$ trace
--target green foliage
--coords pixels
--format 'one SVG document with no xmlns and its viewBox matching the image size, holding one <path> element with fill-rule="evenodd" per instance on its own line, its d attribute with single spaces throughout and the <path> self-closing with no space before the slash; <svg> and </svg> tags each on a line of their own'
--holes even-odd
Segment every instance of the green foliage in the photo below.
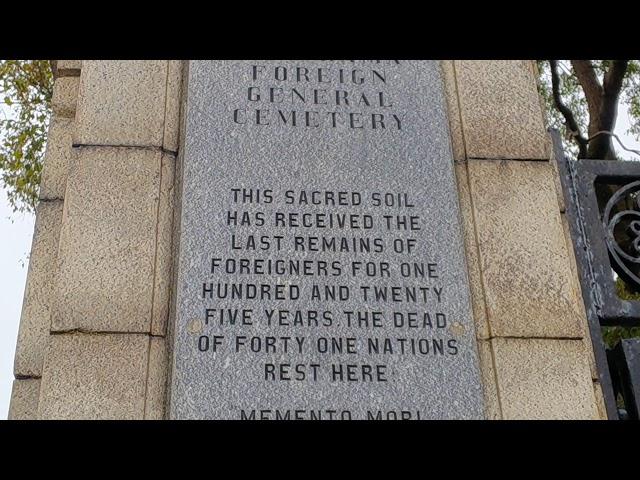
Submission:
<svg viewBox="0 0 640 480">
<path fill-rule="evenodd" d="M 640 122 L 637 120 L 640 119 L 640 61 L 635 60 L 630 62 L 623 87 L 623 101 L 627 104 L 630 117 L 634 120 L 628 132 L 638 138 L 640 138 Z"/>
<path fill-rule="evenodd" d="M 589 115 L 588 106 L 583 89 L 569 61 L 558 61 L 559 91 L 562 101 L 571 111 L 583 135 L 588 131 Z M 539 76 L 538 81 L 538 88 L 544 102 L 547 127 L 554 128 L 561 132 L 564 142 L 564 149 L 568 156 L 578 158 L 578 146 L 569 134 L 564 117 L 557 108 L 553 98 L 550 65 L 547 60 L 538 60 L 537 64 Z M 629 114 L 630 126 L 627 133 L 633 136 L 640 142 L 640 60 L 630 60 L 622 84 L 619 101 L 627 105 Z M 631 328 L 617 327 L 602 327 L 603 338 L 607 347 L 611 348 L 622 338 L 640 337 L 640 327 Z M 626 300 L 640 301 L 640 294 L 631 292 L 619 277 L 616 281 L 616 290 L 619 297 Z M 605 60 L 591 60 L 598 81 L 602 84 L 605 72 L 609 69 L 611 61 Z M 627 159 L 638 160 L 623 151 L 619 151 L 618 155 Z"/>
<path fill-rule="evenodd" d="M 552 95 L 550 66 L 548 60 L 537 60 L 539 76 L 538 81 L 538 89 L 544 101 L 547 127 L 559 130 L 563 136 L 565 153 L 577 159 L 578 151 L 577 145 L 570 139 L 563 117 L 556 107 Z M 581 131 L 586 133 L 589 119 L 587 102 L 581 86 L 569 61 L 559 61 L 560 96 L 567 107 L 572 111 Z M 621 102 L 627 105 L 630 119 L 630 127 L 627 132 L 640 142 L 640 60 L 630 60 L 627 69 L 623 82 L 620 99 Z M 599 81 L 602 83 L 605 71 L 609 68 L 610 60 L 591 60 Z M 621 150 L 620 155 L 628 157 L 632 155 Z"/>
<path fill-rule="evenodd" d="M 615 327 L 603 327 L 602 332 L 604 341 L 608 348 L 612 348 L 619 340 L 625 338 L 640 337 L 640 327 L 634 327 L 630 328 L 617 326 Z M 624 300 L 629 300 L 640 301 L 640 293 L 636 293 L 629 291 L 624 282 L 619 278 L 617 278 L 615 286 L 617 295 Z"/>
<path fill-rule="evenodd" d="M 568 133 L 563 116 L 558 110 L 555 105 L 552 93 L 551 74 L 549 62 L 545 60 L 538 60 L 537 63 L 539 75 L 538 82 L 538 90 L 541 95 L 545 105 L 545 113 L 547 128 L 553 128 L 558 130 L 561 134 L 564 140 L 564 148 L 567 155 L 577 158 L 578 154 L 578 147 L 571 139 Z M 577 78 L 571 69 L 570 63 L 565 61 L 559 61 L 560 92 L 562 100 L 573 113 L 578 124 L 584 129 L 588 122 L 588 113 L 586 100 Z"/>
<path fill-rule="evenodd" d="M 9 201 L 15 211 L 34 211 L 37 201 L 46 139 L 51 110 L 51 101 L 53 90 L 53 75 L 50 62 L 46 60 L 0 60 L 0 145 L 0 184 L 6 189 Z"/>
</svg>

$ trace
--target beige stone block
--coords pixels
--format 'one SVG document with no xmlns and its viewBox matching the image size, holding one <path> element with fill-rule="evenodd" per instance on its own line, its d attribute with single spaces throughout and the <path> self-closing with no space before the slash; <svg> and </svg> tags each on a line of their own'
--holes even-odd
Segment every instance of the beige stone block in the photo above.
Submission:
<svg viewBox="0 0 640 480">
<path fill-rule="evenodd" d="M 38 417 L 38 404 L 41 379 L 17 379 L 13 381 L 12 391 L 8 415 L 8 420 L 36 420 Z"/>
<path fill-rule="evenodd" d="M 580 313 L 580 321 L 585 343 L 588 348 L 590 365 L 592 377 L 595 381 L 599 379 L 598 371 L 596 366 L 594 350 L 592 344 L 591 333 L 583 298 L 582 287 L 580 281 L 580 275 L 577 264 L 574 246 L 566 213 L 560 215 L 569 261 L 570 269 L 576 288 L 578 298 L 577 307 Z"/>
<path fill-rule="evenodd" d="M 76 76 L 76 77 L 80 75 L 82 60 L 57 60 L 57 74 L 59 77 L 70 76 Z"/>
<path fill-rule="evenodd" d="M 139 61 L 90 61 L 84 60 L 82 65 L 80 90 L 74 144 L 81 145 L 150 146 L 163 147 L 164 125 L 168 70 L 168 62 L 147 60 Z"/>
<path fill-rule="evenodd" d="M 570 269 L 576 285 L 576 290 L 582 299 L 581 287 L 574 246 L 566 214 L 562 213 L 561 212 L 560 217 L 569 261 Z M 586 314 L 584 310 L 584 302 L 579 302 L 580 311 L 584 320 L 585 330 L 587 325 Z"/>
<path fill-rule="evenodd" d="M 172 252 L 174 205 L 174 185 L 175 159 L 173 155 L 163 153 L 158 214 L 154 280 L 152 322 L 151 331 L 152 335 L 164 336 L 166 332 L 169 310 L 169 305 L 171 293 L 170 289 L 172 277 L 172 263 L 173 259 Z"/>
<path fill-rule="evenodd" d="M 166 150 L 173 152 L 177 152 L 178 148 L 180 123 L 180 110 L 182 90 L 183 61 L 177 60 L 170 60 L 168 64 L 167 92 L 165 114 L 164 138 L 163 145 Z"/>
<path fill-rule="evenodd" d="M 594 393 L 596 400 L 596 404 L 598 412 L 598 418 L 601 420 L 607 420 L 608 416 L 606 410 L 605 402 L 603 393 L 601 385 L 598 381 L 594 381 L 593 384 L 594 389 Z"/>
<path fill-rule="evenodd" d="M 73 118 L 75 115 L 78 93 L 79 79 L 76 77 L 60 77 L 55 80 L 52 98 L 52 109 L 53 113 L 61 117 Z"/>
<path fill-rule="evenodd" d="M 556 190 L 556 194 L 558 199 L 558 203 L 559 209 L 561 213 L 565 213 L 566 209 L 561 180 L 560 177 L 560 173 L 558 164 L 554 154 L 551 155 L 550 163 L 552 167 L 553 172 L 554 184 Z M 549 134 L 549 142 L 551 145 L 551 138 Z"/>
<path fill-rule="evenodd" d="M 585 338 L 586 345 L 589 345 L 589 356 L 593 378 L 598 379 L 597 369 L 595 365 L 595 358 L 591 342 L 591 335 L 583 298 L 582 289 L 575 253 L 573 241 L 570 233 L 568 221 L 565 213 L 561 213 L 560 217 L 562 225 L 569 262 L 570 269 L 576 291 L 577 301 L 577 307 L 580 319 L 580 326 L 582 334 Z"/>
<path fill-rule="evenodd" d="M 43 167 L 39 193 L 40 199 L 63 199 L 65 191 L 72 148 L 72 141 L 73 119 L 61 117 L 54 115 L 51 120 L 48 133 L 46 151 Z"/>
<path fill-rule="evenodd" d="M 492 341 L 501 407 L 505 419 L 597 419 L 599 416 L 588 364 L 582 342 L 578 340 L 544 339 L 503 339 L 497 338 Z"/>
<path fill-rule="evenodd" d="M 466 257 L 467 270 L 469 279 L 472 304 L 472 308 L 476 331 L 477 338 L 482 339 L 487 339 L 491 337 L 489 326 L 487 319 L 486 310 L 479 259 L 479 253 L 476 238 L 476 233 L 468 181 L 467 167 L 467 163 L 456 163 L 455 168 L 461 213 Z"/>
<path fill-rule="evenodd" d="M 493 360 L 493 353 L 490 341 L 486 340 L 478 340 L 478 350 L 479 360 L 483 390 L 483 395 L 485 406 L 485 418 L 488 420 L 501 420 L 502 416 L 497 386 L 497 380 Z"/>
<path fill-rule="evenodd" d="M 543 116 L 530 61 L 502 60 L 478 60 L 470 61 L 456 60 L 454 63 L 457 83 L 466 153 L 469 158 L 544 159 L 548 159 L 550 151 L 543 121 Z"/>
<path fill-rule="evenodd" d="M 594 381 L 600 381 L 600 377 L 598 371 L 595 359 L 595 353 L 593 348 L 593 344 L 591 342 L 591 334 L 588 328 L 585 328 L 586 333 L 586 337 L 583 341 L 585 345 L 587 352 L 587 356 L 589 363 L 590 368 L 591 376 Z"/>
<path fill-rule="evenodd" d="M 466 158 L 462 129 L 455 72 L 454 61 L 450 60 L 444 60 L 440 62 L 443 75 L 447 108 L 454 160 L 461 161 Z"/>
<path fill-rule="evenodd" d="M 51 327 L 55 331 L 75 330 L 110 332 L 150 332 L 151 327 L 157 235 L 158 209 L 161 179 L 161 154 L 159 150 L 149 149 L 98 147 L 76 148 L 68 180 L 58 262 L 58 270 Z"/>
<path fill-rule="evenodd" d="M 492 336 L 580 338 L 584 335 L 576 281 L 572 274 L 549 164 L 541 162 L 469 160 L 468 168 L 488 320 Z"/>
<path fill-rule="evenodd" d="M 53 294 L 55 281 L 55 270 L 59 236 L 62 221 L 63 201 L 41 201 L 38 205 L 36 211 L 36 219 L 22 309 L 14 362 L 14 375 L 25 377 L 37 377 L 41 376 L 47 340 L 49 335 L 51 308 L 51 299 Z"/>
<path fill-rule="evenodd" d="M 165 418 L 167 395 L 167 386 L 168 354 L 166 344 L 166 339 L 161 337 L 151 337 L 150 342 L 149 364 L 147 384 L 145 412 L 145 419 L 154 420 L 161 420 Z"/>
<path fill-rule="evenodd" d="M 144 419 L 146 381 L 149 353 L 149 339 L 148 335 L 120 334 L 76 334 L 52 335 L 50 341 L 42 379 L 39 409 L 39 417 L 45 419 Z"/>
</svg>

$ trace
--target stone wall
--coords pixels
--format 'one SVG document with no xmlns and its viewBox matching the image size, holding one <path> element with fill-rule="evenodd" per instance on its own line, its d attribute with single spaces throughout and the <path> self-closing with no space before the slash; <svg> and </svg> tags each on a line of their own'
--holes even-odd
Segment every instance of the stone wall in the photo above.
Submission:
<svg viewBox="0 0 640 480">
<path fill-rule="evenodd" d="M 54 93 L 53 110 L 17 348 L 10 419 L 161 419 L 166 416 L 168 359 L 167 338 L 171 291 L 172 237 L 174 211 L 183 61 L 71 61 L 59 60 Z M 527 61 L 443 61 L 442 66 L 445 81 L 472 293 L 488 419 L 605 417 L 559 191 L 535 83 L 534 63 Z"/>
<path fill-rule="evenodd" d="M 535 63 L 531 61 L 443 61 L 442 65 L 445 80 L 469 271 L 485 395 L 487 419 L 590 419 L 607 418 L 597 377 L 584 309 L 562 202 L 562 194 L 551 153 L 550 139 L 545 131 L 541 101 L 537 93 Z"/>
<path fill-rule="evenodd" d="M 167 360 L 166 338 L 170 293 L 174 174 L 178 141 L 178 132 L 182 61 L 60 61 L 54 89 L 53 109 L 32 250 L 14 369 L 15 378 L 9 418 L 76 419 L 162 419 L 165 415 Z"/>
</svg>

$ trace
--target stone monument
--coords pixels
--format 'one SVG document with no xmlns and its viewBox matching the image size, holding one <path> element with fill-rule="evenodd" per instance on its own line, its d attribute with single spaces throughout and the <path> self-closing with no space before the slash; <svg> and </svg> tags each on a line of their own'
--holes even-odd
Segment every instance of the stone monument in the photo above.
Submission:
<svg viewBox="0 0 640 480">
<path fill-rule="evenodd" d="M 558 182 L 536 86 L 535 63 L 529 60 L 302 61 L 58 60 L 39 202 L 14 366 L 14 380 L 9 419 L 585 419 L 606 418 Z"/>
<path fill-rule="evenodd" d="M 176 322 L 171 401 L 172 418 L 330 418 L 352 419 L 399 418 L 481 418 L 483 407 L 461 227 L 442 79 L 437 61 L 360 61 L 196 61 L 189 65 L 185 118 Z"/>
</svg>

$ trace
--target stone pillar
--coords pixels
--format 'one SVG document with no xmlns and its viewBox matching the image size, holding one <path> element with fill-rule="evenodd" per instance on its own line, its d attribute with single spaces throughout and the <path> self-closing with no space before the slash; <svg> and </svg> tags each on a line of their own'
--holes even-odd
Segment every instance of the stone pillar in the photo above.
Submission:
<svg viewBox="0 0 640 480">
<path fill-rule="evenodd" d="M 16 356 L 14 399 L 11 408 L 13 418 L 73 419 L 162 419 L 165 411 L 167 354 L 165 341 L 170 295 L 173 182 L 177 150 L 182 61 L 82 61 L 82 65 L 60 60 L 54 95 L 54 116 L 51 123 L 33 249 Z"/>
<path fill-rule="evenodd" d="M 8 419 L 36 419 L 44 361 L 50 332 L 51 300 L 54 289 L 55 270 L 68 167 L 71 154 L 72 136 L 80 73 L 80 61 L 59 60 L 52 101 L 52 116 L 50 121 L 36 216 L 34 234 L 30 256 L 29 267 L 14 362 L 14 382 Z"/>
<path fill-rule="evenodd" d="M 443 61 L 442 65 L 445 81 L 465 236 L 465 243 L 485 392 L 486 416 L 492 419 L 605 419 L 601 392 L 593 362 L 593 354 L 571 246 L 562 212 L 562 196 L 551 156 L 550 140 L 545 131 L 542 108 L 536 87 L 535 63 L 529 61 Z"/>
<path fill-rule="evenodd" d="M 171 286 L 174 185 L 179 138 L 182 61 L 59 61 L 51 122 L 16 356 L 10 418 L 21 419 L 124 419 L 165 419 L 168 354 L 166 342 Z M 487 419 L 551 418 L 604 419 L 604 408 L 564 216 L 541 106 L 536 90 L 534 64 L 529 61 L 442 61 L 465 238 L 465 244 L 482 371 Z"/>
</svg>

